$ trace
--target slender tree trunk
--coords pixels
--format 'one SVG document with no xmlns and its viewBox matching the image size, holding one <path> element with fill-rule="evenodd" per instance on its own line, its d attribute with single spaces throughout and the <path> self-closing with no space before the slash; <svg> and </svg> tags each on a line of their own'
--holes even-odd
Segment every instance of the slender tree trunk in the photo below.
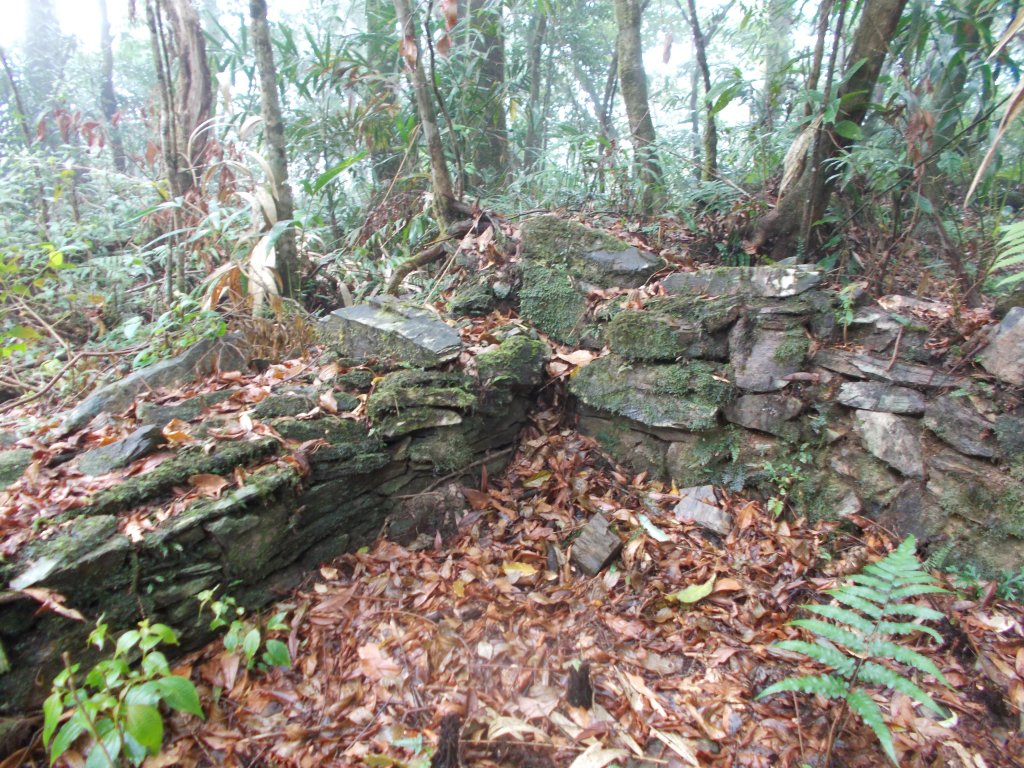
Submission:
<svg viewBox="0 0 1024 768">
<path fill-rule="evenodd" d="M 711 76 L 706 54 L 706 41 L 701 31 L 696 9 L 695 0 L 688 0 L 689 16 L 696 58 L 704 88 L 705 118 L 704 132 L 702 141 L 703 159 L 701 170 L 701 179 L 707 182 L 717 177 L 717 127 L 710 98 L 711 84 Z"/>
<path fill-rule="evenodd" d="M 865 0 L 857 30 L 845 63 L 846 76 L 836 94 L 839 104 L 835 123 L 848 121 L 860 127 L 863 122 L 889 46 L 907 0 Z M 827 172 L 819 193 L 813 189 L 814 169 L 806 165 L 797 180 L 779 200 L 774 210 L 762 217 L 756 224 L 752 235 L 746 246 L 751 252 L 767 251 L 776 259 L 791 255 L 795 251 L 805 211 L 812 204 L 824 209 L 832 190 L 833 182 Z M 828 125 L 822 138 L 822 151 L 818 167 L 848 149 L 853 141 L 836 133 L 833 125 Z M 863 61 L 858 70 L 849 72 Z"/>
<path fill-rule="evenodd" d="M 479 62 L 475 84 L 475 110 L 481 120 L 482 135 L 472 143 L 474 164 L 477 170 L 475 184 L 488 182 L 503 186 L 507 183 L 509 175 L 508 138 L 505 104 L 505 52 L 501 5 L 491 0 L 469 0 L 469 28 L 475 56 Z"/>
<path fill-rule="evenodd" d="M 617 44 L 619 81 L 630 127 L 638 179 L 642 187 L 641 208 L 644 213 L 652 213 L 663 197 L 663 180 L 655 146 L 655 132 L 650 112 L 646 74 L 643 67 L 641 33 L 641 9 L 639 0 L 614 0 L 615 13 L 618 29 Z"/>
<path fill-rule="evenodd" d="M 117 101 L 113 81 L 113 45 L 108 15 L 106 0 L 97 0 L 99 9 L 101 25 L 102 77 L 100 100 L 107 135 L 110 145 L 115 169 L 123 174 L 126 170 L 126 158 L 120 130 L 117 124 Z"/>
<path fill-rule="evenodd" d="M 542 8 L 538 10 L 532 18 L 528 41 L 528 69 L 529 91 L 527 111 L 527 128 L 524 143 L 524 170 L 528 173 L 536 169 L 541 157 L 541 148 L 545 116 L 541 108 L 542 59 L 548 22 L 546 10 Z"/>
<path fill-rule="evenodd" d="M 273 175 L 270 181 L 276 209 L 276 221 L 269 224 L 291 220 L 294 214 L 293 196 L 288 179 L 287 153 L 281 107 L 278 92 L 276 71 L 267 17 L 267 0 L 250 0 L 251 31 L 261 91 L 261 110 L 264 122 L 264 134 L 268 158 L 268 164 Z M 295 298 L 299 296 L 301 286 L 297 268 L 297 254 L 295 232 L 293 226 L 288 226 L 280 235 L 276 242 L 276 268 L 281 281 L 281 295 L 288 298 Z"/>
<path fill-rule="evenodd" d="M 412 86 L 423 136 L 427 146 L 430 163 L 433 206 L 438 223 L 443 229 L 456 218 L 458 207 L 453 188 L 436 119 L 436 114 L 420 53 L 419 37 L 416 31 L 410 0 L 394 0 L 401 38 L 401 51 L 408 67 L 408 75 Z"/>
</svg>

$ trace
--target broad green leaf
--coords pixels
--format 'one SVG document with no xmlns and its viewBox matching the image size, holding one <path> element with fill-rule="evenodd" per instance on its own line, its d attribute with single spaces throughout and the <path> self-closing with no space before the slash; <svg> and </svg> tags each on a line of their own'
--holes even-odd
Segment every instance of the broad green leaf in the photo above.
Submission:
<svg viewBox="0 0 1024 768">
<path fill-rule="evenodd" d="M 366 157 L 366 152 L 364 151 L 336 165 L 319 176 L 317 178 L 311 186 L 311 193 L 316 194 L 346 170 Z"/>
<path fill-rule="evenodd" d="M 55 730 L 63 711 L 63 698 L 59 691 L 54 691 L 45 701 L 43 705 L 44 721 L 44 726 L 42 737 L 44 746 L 48 746 L 51 738 Z"/>
<path fill-rule="evenodd" d="M 122 655 L 126 654 L 137 645 L 141 637 L 141 633 L 137 630 L 128 630 L 119 637 L 116 644 L 115 655 Z"/>
<path fill-rule="evenodd" d="M 156 682 L 164 702 L 174 710 L 193 714 L 203 720 L 204 716 L 195 687 L 190 681 L 181 676 L 171 675 L 160 679 Z"/>
<path fill-rule="evenodd" d="M 143 670 L 147 676 L 154 677 L 168 675 L 170 671 L 168 662 L 164 654 L 159 651 L 151 651 L 143 657 L 142 664 Z"/>
<path fill-rule="evenodd" d="M 157 705 L 161 698 L 161 693 L 157 680 L 150 680 L 146 682 L 138 685 L 132 685 L 125 694 L 124 699 L 125 703 L 130 704 L 140 704 Z"/>
<path fill-rule="evenodd" d="M 702 584 L 697 584 L 689 586 L 667 596 L 683 604 L 694 604 L 711 594 L 714 588 L 716 577 L 712 576 L 708 581 Z"/>
<path fill-rule="evenodd" d="M 121 734 L 114 726 L 112 721 L 106 719 L 97 725 L 97 729 L 101 736 L 100 744 L 95 744 L 91 747 L 85 763 L 85 768 L 118 768 L 121 749 Z"/>
<path fill-rule="evenodd" d="M 849 120 L 839 121 L 835 126 L 835 132 L 840 136 L 849 140 L 858 141 L 863 138 L 863 133 L 859 125 Z"/>
<path fill-rule="evenodd" d="M 158 754 L 163 741 L 164 731 L 163 720 L 157 707 L 145 704 L 131 704 L 126 709 L 125 728 L 128 733 L 151 754 Z"/>
<path fill-rule="evenodd" d="M 58 731 L 50 747 L 50 759 L 52 765 L 78 738 L 85 731 L 85 725 L 81 718 L 73 717 L 65 722 Z"/>
<path fill-rule="evenodd" d="M 291 667 L 291 660 L 287 645 L 282 641 L 274 639 L 267 639 L 265 646 L 265 652 L 263 655 L 263 660 L 268 666 Z"/>
<path fill-rule="evenodd" d="M 261 638 L 259 630 L 253 627 L 246 635 L 243 642 L 243 653 L 247 660 L 252 659 L 259 649 Z"/>
</svg>

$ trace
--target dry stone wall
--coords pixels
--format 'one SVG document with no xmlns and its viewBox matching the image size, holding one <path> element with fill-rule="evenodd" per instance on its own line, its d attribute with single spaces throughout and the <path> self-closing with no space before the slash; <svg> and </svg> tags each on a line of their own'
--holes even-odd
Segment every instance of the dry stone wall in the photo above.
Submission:
<svg viewBox="0 0 1024 768">
<path fill-rule="evenodd" d="M 549 348 L 512 328 L 500 344 L 476 356 L 477 374 L 470 376 L 449 363 L 462 349 L 458 334 L 440 319 L 403 305 L 380 302 L 351 311 L 342 309 L 323 324 L 328 343 L 354 367 L 331 381 L 282 386 L 254 407 L 252 415 L 280 435 L 219 442 L 215 450 L 186 449 L 149 472 L 129 479 L 92 498 L 89 505 L 61 517 L 65 524 L 53 537 L 34 543 L 0 568 L 3 585 L 13 590 L 32 588 L 56 591 L 92 622 L 102 614 L 114 629 L 125 629 L 144 617 L 172 624 L 192 647 L 210 638 L 207 620 L 198 620 L 197 592 L 220 585 L 246 607 L 255 608 L 284 595 L 319 564 L 386 534 L 405 544 L 433 543 L 435 531 L 450 532 L 463 497 L 451 485 L 476 482 L 483 467 L 498 474 L 507 460 L 541 380 Z M 0 715 L 24 710 L 41 702 L 66 650 L 79 658 L 89 626 L 38 609 L 38 603 L 16 592 L 0 609 Z M 154 436 L 172 419 L 193 420 L 199 432 L 215 424 L 206 407 L 223 397 L 219 392 L 168 405 L 145 404 L 136 414 L 142 426 L 123 440 L 75 457 L 83 472 L 110 471 L 155 448 Z M 173 491 L 197 475 L 220 475 L 233 481 L 237 469 L 245 472 L 245 484 L 217 498 L 195 503 L 135 541 L 118 531 L 120 513 L 169 503 Z M 128 384 L 100 390 L 68 417 L 75 425 L 88 414 L 117 413 L 137 391 L 139 375 Z M 368 395 L 365 421 L 318 412 L 318 397 L 328 390 L 338 403 L 359 404 L 358 395 Z M 159 382 L 175 384 L 193 376 L 194 351 L 158 367 Z M 32 456 L 13 451 L 5 479 L 14 483 Z M 389 370 L 388 364 L 415 358 L 420 366 Z M 203 361 L 219 351 L 204 343 Z"/>
<path fill-rule="evenodd" d="M 612 456 L 633 469 L 696 491 L 711 485 L 787 499 L 799 512 L 820 518 L 867 514 L 945 554 L 948 564 L 971 564 L 987 575 L 1024 568 L 1024 428 L 1019 397 L 1024 356 L 1024 309 L 1010 310 L 977 360 L 982 367 L 951 373 L 919 316 L 935 308 L 926 302 L 901 296 L 850 307 L 851 298 L 822 287 L 822 274 L 811 265 L 790 264 L 669 273 L 639 309 L 636 296 L 589 314 L 585 297 L 592 287 L 636 286 L 639 276 L 656 288 L 660 263 L 653 257 L 634 259 L 639 268 L 629 282 L 615 283 L 615 275 L 596 273 L 589 252 L 591 239 L 578 228 L 547 217 L 523 226 L 523 291 L 535 297 L 521 307 L 523 316 L 557 340 L 608 348 L 610 353 L 580 370 L 570 382 L 582 431 L 596 438 Z M 580 264 L 591 265 L 585 279 L 578 278 Z M 561 301 L 572 313 L 551 311 Z M 604 239 L 602 254 L 614 248 Z"/>
</svg>

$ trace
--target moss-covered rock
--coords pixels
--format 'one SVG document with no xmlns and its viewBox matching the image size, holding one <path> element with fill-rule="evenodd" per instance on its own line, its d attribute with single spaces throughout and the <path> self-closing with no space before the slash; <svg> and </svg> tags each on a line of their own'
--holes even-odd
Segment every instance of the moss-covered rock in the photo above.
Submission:
<svg viewBox="0 0 1024 768">
<path fill-rule="evenodd" d="M 612 235 L 552 216 L 542 216 L 528 220 L 521 228 L 522 254 L 525 262 L 567 269 L 587 283 L 601 287 L 637 287 L 644 284 L 663 264 L 661 259 L 651 254 L 640 251 Z"/>
<path fill-rule="evenodd" d="M 586 405 L 597 410 L 626 417 L 648 428 L 665 428 L 698 431 L 713 429 L 718 425 L 718 415 L 722 407 L 733 399 L 735 391 L 710 364 L 696 361 L 680 364 L 656 365 L 632 364 L 617 355 L 610 355 L 593 362 L 579 371 L 570 384 L 570 391 Z"/>
<path fill-rule="evenodd" d="M 545 364 L 551 353 L 550 349 L 542 342 L 521 335 L 509 338 L 496 347 L 481 353 L 476 357 L 480 381 L 490 386 L 506 386 L 522 391 L 530 390 L 540 385 L 543 379 Z"/>
<path fill-rule="evenodd" d="M 723 330 L 739 316 L 740 302 L 734 297 L 702 299 L 686 296 L 653 298 L 639 311 L 626 310 L 617 313 L 608 325 L 606 337 L 611 350 L 631 359 L 646 361 L 668 361 L 682 358 L 727 359 L 728 345 Z"/>
<path fill-rule="evenodd" d="M 89 506 L 76 510 L 67 517 L 110 514 L 133 508 L 144 502 L 158 498 L 178 485 L 187 485 L 189 477 L 199 474 L 229 474 L 239 467 L 244 467 L 277 451 L 280 443 L 271 438 L 261 438 L 251 441 L 240 441 L 220 443 L 212 453 L 207 453 L 198 448 L 184 449 L 174 458 L 164 462 L 146 474 L 126 479 L 120 484 L 98 494 Z"/>
<path fill-rule="evenodd" d="M 19 478 L 31 462 L 32 453 L 32 449 L 15 449 L 6 451 L 0 452 L 0 488 L 5 487 L 9 485 Z"/>
<path fill-rule="evenodd" d="M 560 342 L 575 346 L 586 340 L 593 345 L 597 343 L 600 333 L 598 328 L 588 325 L 586 298 L 582 291 L 577 288 L 564 267 L 556 268 L 526 262 L 521 268 L 520 315 L 526 322 Z"/>
<path fill-rule="evenodd" d="M 474 454 L 466 441 L 465 435 L 460 429 L 439 429 L 414 437 L 409 447 L 409 458 L 415 464 L 427 465 L 436 474 L 447 474 L 463 468 L 473 462 Z"/>
<path fill-rule="evenodd" d="M 497 299 L 489 284 L 485 282 L 478 282 L 463 288 L 456 293 L 449 302 L 449 311 L 457 316 L 469 316 L 473 317 L 486 315 L 497 306 Z"/>
<path fill-rule="evenodd" d="M 401 415 L 403 411 L 414 408 L 442 408 L 454 411 L 469 411 L 475 406 L 477 399 L 471 378 L 459 372 L 443 372 L 416 370 L 395 371 L 383 377 L 368 400 L 367 409 L 372 423 L 376 426 L 379 420 L 389 414 Z"/>
<path fill-rule="evenodd" d="M 304 391 L 292 391 L 272 394 L 258 403 L 253 410 L 253 415 L 257 418 L 263 420 L 287 417 L 294 417 L 311 411 L 317 407 L 317 400 L 311 393 Z"/>
<path fill-rule="evenodd" d="M 353 368 L 335 377 L 335 383 L 351 391 L 362 391 L 370 388 L 376 375 L 373 371 L 367 368 Z"/>
</svg>

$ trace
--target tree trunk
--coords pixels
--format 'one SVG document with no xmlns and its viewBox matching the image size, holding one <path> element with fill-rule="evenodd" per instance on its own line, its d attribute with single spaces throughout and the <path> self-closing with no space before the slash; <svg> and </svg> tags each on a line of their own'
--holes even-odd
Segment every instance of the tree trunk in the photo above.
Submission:
<svg viewBox="0 0 1024 768">
<path fill-rule="evenodd" d="M 474 111 L 481 121 L 482 134 L 472 144 L 472 155 L 476 171 L 473 182 L 476 186 L 489 183 L 504 187 L 509 177 L 508 138 L 505 105 L 505 58 L 504 37 L 500 4 L 489 0 L 470 0 L 469 9 L 470 17 L 468 27 L 478 63 L 475 86 Z"/>
<path fill-rule="evenodd" d="M 113 46 L 108 16 L 106 0 L 98 0 L 101 28 L 102 72 L 103 77 L 101 85 L 100 102 L 105 124 L 105 128 L 110 145 L 115 169 L 123 174 L 126 170 L 126 158 L 120 130 L 117 124 L 117 101 L 113 81 Z"/>
<path fill-rule="evenodd" d="M 542 56 L 547 31 L 548 17 L 544 8 L 540 8 L 533 17 L 530 28 L 528 42 L 528 69 L 529 91 L 527 110 L 527 126 L 524 144 L 524 171 L 528 173 L 536 169 L 541 157 L 541 147 L 544 130 L 544 115 L 541 102 Z"/>
<path fill-rule="evenodd" d="M 650 111 L 646 76 L 642 58 L 641 26 L 642 18 L 639 0 L 614 0 L 615 13 L 618 30 L 617 43 L 619 81 L 629 123 L 635 158 L 638 180 L 642 187 L 641 198 L 641 210 L 645 213 L 652 213 L 663 197 L 663 180 L 655 146 L 655 133 Z"/>
<path fill-rule="evenodd" d="M 292 220 L 294 213 L 292 192 L 288 180 L 287 152 L 280 101 L 278 94 L 276 71 L 267 17 L 267 0 L 250 0 L 251 33 L 260 83 L 262 116 L 264 121 L 264 134 L 268 158 L 268 164 L 273 175 L 270 181 L 276 209 L 276 221 L 268 222 L 272 226 L 278 222 Z M 276 240 L 276 268 L 281 281 L 281 295 L 288 298 L 298 298 L 301 286 L 297 269 L 297 254 L 294 227 L 288 226 Z"/>
<path fill-rule="evenodd" d="M 146 12 L 162 104 L 161 129 L 165 162 L 172 196 L 179 197 L 191 190 L 201 172 L 207 141 L 207 124 L 211 116 L 213 99 L 210 73 L 206 56 L 205 42 L 197 13 L 189 0 L 146 0 Z M 176 63 L 177 77 L 173 78 Z"/>
<path fill-rule="evenodd" d="M 815 170 L 848 149 L 853 141 L 835 132 L 834 125 L 844 121 L 860 126 L 863 122 L 889 46 L 907 0 L 865 0 L 857 30 L 845 64 L 846 75 L 836 95 L 840 105 L 834 123 L 826 126 L 822 138 L 820 157 L 817 163 L 807 163 L 797 180 L 782 196 L 774 209 L 759 220 L 746 247 L 750 252 L 767 252 L 776 259 L 792 255 L 796 250 L 804 215 L 810 206 L 824 210 L 834 185 L 829 173 L 821 173 L 824 180 L 816 191 L 814 182 Z M 851 75 L 850 71 L 863 61 L 863 65 Z"/>
<path fill-rule="evenodd" d="M 710 181 L 717 177 L 717 128 L 710 96 L 711 86 L 710 70 L 707 60 L 705 38 L 701 32 L 695 4 L 695 0 L 688 0 L 689 16 L 697 64 L 699 68 L 704 90 L 705 114 L 705 122 L 702 142 L 703 158 L 701 169 L 701 180 Z"/>
<path fill-rule="evenodd" d="M 394 0 L 401 38 L 401 50 L 408 68 L 408 75 L 412 86 L 423 137 L 427 146 L 430 163 L 433 206 L 439 226 L 443 229 L 456 218 L 458 208 L 437 124 L 435 110 L 420 53 L 419 37 L 416 31 L 410 0 Z"/>
</svg>

